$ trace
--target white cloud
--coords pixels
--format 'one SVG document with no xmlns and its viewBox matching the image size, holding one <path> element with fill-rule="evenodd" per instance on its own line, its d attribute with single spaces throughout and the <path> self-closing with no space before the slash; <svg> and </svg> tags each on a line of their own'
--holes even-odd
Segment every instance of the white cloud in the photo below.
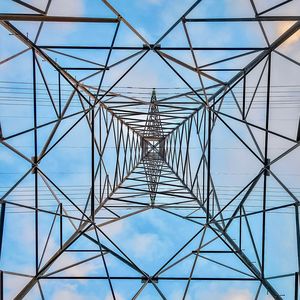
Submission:
<svg viewBox="0 0 300 300">
<path fill-rule="evenodd" d="M 49 8 L 48 15 L 63 16 L 84 16 L 85 12 L 85 6 L 83 0 L 52 0 L 51 4 Z M 62 22 L 58 23 L 53 23 L 49 25 L 49 22 L 44 28 L 48 25 L 48 30 L 42 30 L 42 34 L 47 32 L 47 38 L 50 42 L 53 38 L 53 42 L 57 42 L 58 36 L 63 41 L 65 37 L 66 39 L 68 34 L 72 33 L 77 27 L 77 23 L 69 23 Z M 36 7 L 41 8 L 39 9 L 45 10 L 47 4 L 41 5 L 40 0 L 34 0 L 31 4 Z M 56 34 L 53 32 L 50 31 L 56 31 Z M 37 28 L 37 26 L 34 27 Z"/>
<path fill-rule="evenodd" d="M 128 226 L 127 225 L 129 224 L 125 224 L 124 221 L 125 220 L 119 220 L 114 222 L 103 226 L 101 229 L 102 230 L 110 237 L 114 237 L 124 232 Z"/>
<path fill-rule="evenodd" d="M 151 260 L 155 257 L 161 253 L 162 249 L 164 249 L 164 243 L 159 237 L 157 234 L 149 233 L 143 233 L 139 234 L 135 234 L 131 239 L 128 244 L 134 245 L 133 250 L 135 256 L 139 258 L 146 258 Z"/>
<path fill-rule="evenodd" d="M 82 0 L 52 0 L 48 13 L 51 15 L 56 15 L 75 16 L 81 16 L 84 12 L 84 1 Z M 41 0 L 32 0 L 30 4 L 43 10 L 45 9 L 48 1 L 44 1 L 41 4 Z"/>
<path fill-rule="evenodd" d="M 60 300 L 62 299 L 67 300 L 84 300 L 85 298 L 79 294 L 75 287 L 76 286 L 71 285 L 67 285 L 64 289 L 61 289 L 54 293 L 53 300 Z"/>
<path fill-rule="evenodd" d="M 7 298 L 8 299 L 14 299 L 15 297 L 22 288 L 29 282 L 30 278 L 21 276 L 5 275 L 3 276 L 5 276 L 4 281 L 5 279 L 5 295 Z"/>
<path fill-rule="evenodd" d="M 84 14 L 84 2 L 81 0 L 53 0 L 51 6 L 49 10 L 49 14 L 61 14 L 69 16 L 80 16 Z"/>
<path fill-rule="evenodd" d="M 215 285 L 211 285 L 209 289 L 202 293 L 199 293 L 198 288 L 197 290 L 193 289 L 193 291 L 191 299 L 197 300 L 204 299 L 209 299 L 228 300 L 250 300 L 254 299 L 254 297 L 252 293 L 247 289 L 233 288 L 228 290 L 228 291 L 224 290 L 219 286 Z"/>
<path fill-rule="evenodd" d="M 277 26 L 277 32 L 278 36 L 281 35 L 289 29 L 294 23 L 295 22 L 279 22 Z M 294 34 L 291 37 L 285 41 L 283 45 L 285 46 L 289 46 L 294 44 L 300 40 L 300 30 L 299 30 Z"/>
<path fill-rule="evenodd" d="M 253 295 L 247 290 L 240 290 L 236 289 L 229 292 L 221 297 L 220 300 L 249 300 L 253 299 Z"/>
<path fill-rule="evenodd" d="M 65 276 L 75 277 L 86 276 L 90 275 L 90 273 L 95 272 L 93 271 L 99 270 L 100 266 L 102 269 L 103 265 L 102 260 L 96 259 L 90 262 L 84 263 L 68 269 L 64 271 L 63 271 Z M 76 263 L 80 261 L 81 259 L 76 257 L 76 255 L 69 253 L 65 252 L 63 255 L 54 262 L 52 271 L 57 270 Z M 44 261 L 47 261 L 59 247 L 55 241 L 51 238 L 50 238 L 48 246 L 48 256 L 47 258 L 46 256 Z M 82 280 L 83 284 L 86 281 Z"/>
</svg>

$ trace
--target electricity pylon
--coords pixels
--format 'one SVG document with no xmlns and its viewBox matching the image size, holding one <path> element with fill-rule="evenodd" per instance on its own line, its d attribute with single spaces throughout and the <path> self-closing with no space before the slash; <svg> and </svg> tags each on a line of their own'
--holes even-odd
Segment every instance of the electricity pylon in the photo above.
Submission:
<svg viewBox="0 0 300 300">
<path fill-rule="evenodd" d="M 275 99 L 284 92 L 293 105 L 299 105 L 291 96 L 294 92 L 289 72 L 283 72 L 285 66 L 299 68 L 299 62 L 283 47 L 295 43 L 300 27 L 300 15 L 285 15 L 282 10 L 295 1 L 287 1 L 259 10 L 254 1 L 249 0 L 250 16 L 195 17 L 202 3 L 198 0 L 152 45 L 106 0 L 101 1 L 111 17 L 70 16 L 66 14 L 50 15 L 51 0 L 42 8 L 28 2 L 11 0 L 16 13 L 0 13 L 0 21 L 9 54 L 0 63 L 7 85 L 0 87 L 7 95 L 1 101 L 10 109 L 4 112 L 20 112 L 19 118 L 2 116 L 0 127 L 0 140 L 5 160 L 12 156 L 16 161 L 3 169 L 10 175 L 3 178 L 0 223 L 1 285 L 0 292 L 1 298 L 51 299 L 53 283 L 77 282 L 83 294 L 88 292 L 80 285 L 82 281 L 102 283 L 101 292 L 95 288 L 95 296 L 105 299 L 107 293 L 115 300 L 125 287 L 119 282 L 126 282 L 130 289 L 125 299 L 143 297 L 149 288 L 152 299 L 170 299 L 175 281 L 181 298 L 195 297 L 206 287 L 201 284 L 222 282 L 224 289 L 243 285 L 253 291 L 253 299 L 263 299 L 266 293 L 275 299 L 298 299 L 300 260 L 299 199 L 297 186 L 281 178 L 280 169 L 285 167 L 292 171 L 295 163 L 290 156 L 299 146 L 298 116 L 288 133 L 273 123 L 274 104 L 279 105 L 281 117 L 290 102 Z M 157 267 L 154 271 L 131 257 L 123 248 L 138 251 L 138 244 L 129 247 L 106 230 L 112 224 L 117 224 L 154 211 L 172 217 L 174 246 L 168 249 L 168 258 L 162 262 L 155 258 L 151 266 Z M 167 87 L 171 95 L 165 95 L 165 89 L 144 87 L 149 92 L 132 94 L 132 89 L 143 89 L 135 85 L 136 78 L 132 78 L 132 86 L 121 89 L 119 85 L 152 52 L 171 73 L 159 75 L 178 79 L 185 89 Z M 256 24 L 251 36 L 251 46 L 243 46 L 245 36 L 237 37 L 244 30 L 232 30 L 232 46 L 197 46 L 189 26 L 193 24 L 212 23 Z M 54 23 L 85 23 L 86 36 L 74 28 L 77 44 L 52 44 L 50 25 Z M 83 43 L 92 35 L 93 24 L 111 26 L 113 30 L 109 46 Z M 121 35 L 120 26 L 138 40 L 138 45 L 116 45 L 116 39 Z M 20 270 L 12 262 L 11 255 L 33 265 L 29 271 Z M 189 225 L 181 241 L 177 241 L 182 222 Z M 211 62 L 201 63 L 202 51 L 211 53 Z M 277 22 L 293 22 L 283 30 L 274 29 Z M 24 281 L 11 292 L 10 278 Z M 48 34 L 49 44 L 41 43 L 42 33 Z M 30 218 L 25 226 L 17 226 L 29 213 Z M 181 52 L 188 54 L 192 63 L 187 63 L 182 57 Z M 287 256 L 277 254 L 280 248 L 286 246 Z M 226 154 L 226 143 L 231 145 L 231 159 Z M 33 32 L 27 33 L 30 22 L 37 26 Z M 177 46 L 183 36 L 188 46 Z M 288 227 L 288 234 L 282 234 L 283 224 Z M 73 176 L 72 180 L 66 175 L 71 167 Z M 215 42 L 220 35 L 216 34 L 209 37 Z M 279 145 L 280 152 L 273 152 L 274 145 Z M 242 12 L 236 7 L 229 7 L 230 11 Z M 125 70 L 117 68 L 127 63 L 129 67 Z M 83 148 L 81 156 L 72 152 Z M 52 168 L 59 171 L 60 176 L 54 176 Z M 22 170 L 22 175 L 17 178 L 16 170 Z M 14 80 L 10 80 L 9 72 L 14 72 Z M 17 237 L 18 247 L 10 235 Z M 93 50 L 93 58 L 85 53 Z M 281 84 L 272 84 L 277 77 Z M 20 81 L 24 75 L 29 82 Z M 270 28 L 275 30 L 270 39 Z M 29 117 L 30 123 L 21 120 Z M 31 144 L 20 145 L 25 140 Z M 287 218 L 281 217 L 288 210 Z M 124 58 L 121 53 L 129 51 Z M 255 119 L 258 115 L 263 121 Z"/>
</svg>

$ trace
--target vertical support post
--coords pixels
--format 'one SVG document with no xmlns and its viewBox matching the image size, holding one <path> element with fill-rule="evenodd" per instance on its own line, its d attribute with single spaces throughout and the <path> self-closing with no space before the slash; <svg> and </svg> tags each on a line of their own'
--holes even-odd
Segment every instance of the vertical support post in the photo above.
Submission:
<svg viewBox="0 0 300 300">
<path fill-rule="evenodd" d="M 246 104 L 246 75 L 244 72 L 243 83 L 243 97 L 242 112 L 242 117 L 244 121 L 245 119 L 245 114 L 246 108 L 245 110 Z"/>
<path fill-rule="evenodd" d="M 296 234 L 297 248 L 297 252 L 298 268 L 298 274 L 300 271 L 300 235 L 299 212 L 299 204 L 297 203 L 295 203 L 295 213 L 296 229 Z"/>
<path fill-rule="evenodd" d="M 295 292 L 295 298 L 293 299 L 298 300 L 299 300 L 298 296 L 299 298 L 299 273 L 297 272 L 295 272 L 295 290 L 294 288 Z"/>
<path fill-rule="evenodd" d="M 242 246 L 242 207 L 240 207 L 240 211 L 239 222 L 239 247 L 241 250 Z"/>
<path fill-rule="evenodd" d="M 300 142 L 300 118 L 299 116 L 299 121 L 298 125 L 297 136 L 296 141 L 299 142 Z"/>
<path fill-rule="evenodd" d="M 4 300 L 4 279 L 3 272 L 4 271 L 0 270 L 0 300 Z"/>
<path fill-rule="evenodd" d="M 62 216 L 63 212 L 62 207 L 62 203 L 59 204 L 60 221 L 60 249 L 62 249 L 63 241 L 63 218 Z"/>
<path fill-rule="evenodd" d="M 1 209 L 0 222 L 0 258 L 1 260 L 2 251 L 3 239 L 4 229 L 5 213 L 6 208 L 6 204 L 4 201 L 1 205 Z"/>
<path fill-rule="evenodd" d="M 267 96 L 266 111 L 265 132 L 265 142 L 264 157 L 264 161 L 265 167 L 267 166 L 269 162 L 268 157 L 268 137 L 269 121 L 270 99 L 270 94 L 271 72 L 271 54 L 269 54 L 268 61 L 268 68 L 267 89 Z M 265 239 L 266 239 L 265 235 L 266 229 L 266 212 L 267 190 L 267 182 L 268 170 L 265 169 L 264 173 L 263 192 L 263 209 L 262 230 L 262 267 L 261 272 L 262 278 L 264 278 L 265 264 Z"/>
<path fill-rule="evenodd" d="M 206 223 L 210 222 L 209 221 L 210 207 L 210 174 L 211 156 L 211 111 L 209 108 L 208 113 L 208 124 L 207 128 L 208 132 L 208 140 L 207 159 L 207 206 L 206 219 Z"/>
<path fill-rule="evenodd" d="M 203 134 L 203 142 L 204 140 L 203 147 L 203 154 L 202 152 L 203 156 L 205 153 L 205 149 L 206 133 L 206 129 L 207 125 L 206 127 L 207 120 L 206 122 L 207 115 L 207 111 L 205 108 L 204 113 L 204 117 Z M 205 168 L 206 164 L 204 163 L 201 165 L 203 166 L 202 169 L 203 169 L 202 176 L 202 181 L 203 189 L 202 193 L 203 201 L 205 200 L 205 178 L 206 176 L 205 172 Z"/>
<path fill-rule="evenodd" d="M 109 196 L 109 176 L 107 173 L 106 177 L 107 191 L 107 199 Z"/>
<path fill-rule="evenodd" d="M 59 71 L 58 73 L 58 82 L 59 96 L 59 100 L 58 98 L 59 102 L 59 117 L 61 117 L 61 75 Z"/>
<path fill-rule="evenodd" d="M 38 273 L 39 257 L 39 249 L 38 236 L 39 238 L 38 229 L 38 216 L 39 218 L 38 211 L 38 177 L 37 166 L 38 146 L 37 125 L 37 101 L 36 80 L 36 56 L 35 51 L 36 50 L 32 49 L 32 53 L 33 57 L 32 56 L 33 70 L 33 104 L 34 126 L 34 156 L 33 160 L 34 166 L 34 174 L 35 180 L 34 178 L 35 184 L 34 184 L 35 206 L 35 258 L 36 270 L 36 274 Z"/>
<path fill-rule="evenodd" d="M 212 195 L 211 209 L 211 211 L 212 217 L 215 213 L 215 193 L 212 193 L 211 197 Z"/>
<path fill-rule="evenodd" d="M 99 102 L 99 110 L 98 114 L 99 122 L 99 147 L 100 151 L 99 160 L 100 160 L 99 163 L 99 193 L 100 205 L 102 202 L 102 196 L 103 198 L 102 189 L 102 126 L 101 122 L 102 110 Z"/>
<path fill-rule="evenodd" d="M 95 166 L 95 160 L 94 141 L 95 126 L 94 121 L 94 107 L 91 111 L 91 216 L 92 220 L 94 220 L 95 206 L 95 202 L 94 204 L 95 198 L 95 186 L 94 182 Z"/>
</svg>

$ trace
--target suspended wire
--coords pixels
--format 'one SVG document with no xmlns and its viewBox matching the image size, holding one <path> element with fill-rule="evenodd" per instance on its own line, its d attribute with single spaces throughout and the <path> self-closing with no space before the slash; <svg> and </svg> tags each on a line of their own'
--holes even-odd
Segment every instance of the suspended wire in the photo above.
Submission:
<svg viewBox="0 0 300 300">
<path fill-rule="evenodd" d="M 7 106 L 32 106 L 32 82 L 0 81 L 0 104 Z M 271 108 L 285 109 L 296 108 L 295 104 L 299 104 L 300 89 L 300 85 L 275 85 L 271 87 Z M 118 90 L 123 95 L 135 97 L 139 99 L 149 99 L 153 88 L 132 86 L 119 86 L 113 89 L 116 94 Z M 81 187 L 77 185 L 75 186 L 65 186 L 65 192 L 75 200 L 82 200 L 82 197 L 87 197 L 90 188 L 89 184 Z M 176 96 L 191 90 L 185 87 L 157 87 L 156 89 L 158 96 L 165 96 L 169 95 Z M 38 83 L 37 91 L 38 93 L 38 106 L 47 107 L 52 105 L 49 100 L 49 96 L 44 83 Z M 268 201 L 286 203 L 286 198 L 291 199 L 290 195 L 278 195 L 279 189 L 272 187 L 268 187 Z M 222 198 L 222 202 L 231 200 L 230 196 L 239 191 L 232 186 L 228 187 L 220 187 L 216 186 L 217 195 Z M 267 91 L 262 90 L 267 86 L 259 86 L 252 109 L 259 109 L 264 108 L 265 98 Z M 33 193 L 27 193 L 21 192 L 16 189 L 11 197 L 16 197 L 17 202 L 28 202 L 28 198 L 34 197 Z M 50 192 L 43 194 L 42 191 L 47 191 L 47 188 L 43 189 L 42 186 L 39 190 L 40 201 L 54 201 L 54 199 L 49 197 Z M 62 84 L 61 93 L 62 99 L 74 90 L 67 84 Z M 50 91 L 54 98 L 59 96 L 58 85 L 53 83 L 49 83 Z M 223 105 L 227 109 L 236 108 L 236 103 L 231 99 L 227 98 Z M 250 199 L 255 202 L 261 201 L 260 191 L 252 191 Z M 246 101 L 250 102 L 255 86 L 247 86 L 246 90 L 247 94 Z M 233 173 L 219 172 L 214 175 L 224 175 L 233 176 L 250 175 L 250 173 Z M 87 174 L 88 172 L 49 172 L 59 174 Z M 89 149 L 89 147 L 65 146 L 60 148 L 71 149 Z M 237 98 L 242 94 L 241 87 L 234 87 Z M 18 174 L 21 172 L 1 172 L 2 175 Z M 217 147 L 215 149 L 240 149 L 242 148 Z M 71 107 L 83 107 L 78 103 L 71 103 Z M 55 207 L 58 205 L 42 205 L 43 208 Z M 300 191 L 296 193 L 297 188 L 292 189 L 296 196 L 300 196 Z M 174 196 L 159 195 L 165 199 L 170 198 L 174 198 Z M 299 174 L 284 174 L 284 176 L 300 176 Z M 32 148 L 28 145 L 24 146 L 14 146 L 20 148 Z M 245 205 L 245 207 L 249 207 L 256 208 L 261 206 Z M 190 146 L 189 149 L 199 149 L 202 147 L 196 147 Z M 139 111 L 143 111 L 147 112 L 148 108 L 143 109 L 139 108 Z M 24 117 L 22 116 L 1 116 L 4 117 Z M 77 205 L 84 207 L 87 203 L 79 204 Z M 107 148 L 118 148 L 114 146 L 107 146 Z M 229 187 L 232 193 L 226 193 Z M 176 101 L 171 100 L 176 106 Z M 32 187 L 25 187 L 28 189 L 34 188 Z M 103 86 L 104 89 L 110 86 Z M 72 205 L 65 204 L 67 207 Z M 297 120 L 289 118 L 288 120 Z M 273 212 L 277 214 L 282 212 Z M 30 116 L 26 117 L 23 118 L 31 118 Z M 0 189 L 4 189 L 3 185 Z M 129 98 L 124 101 L 129 101 Z M 71 189 L 71 192 L 66 190 Z M 8 86 L 11 84 L 15 86 Z"/>
</svg>

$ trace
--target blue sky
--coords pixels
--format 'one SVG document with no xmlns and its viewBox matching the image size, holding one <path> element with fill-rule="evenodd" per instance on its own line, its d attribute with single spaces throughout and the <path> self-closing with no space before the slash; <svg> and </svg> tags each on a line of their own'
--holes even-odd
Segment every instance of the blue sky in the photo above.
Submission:
<svg viewBox="0 0 300 300">
<path fill-rule="evenodd" d="M 188 240 L 199 230 L 199 224 L 188 222 L 159 210 L 149 210 L 101 228 L 139 268 L 152 275 Z M 82 205 L 89 192 L 90 180 L 90 135 L 87 123 L 84 119 L 41 161 L 40 167 L 76 204 Z M 15 59 L 0 65 L 0 88 L 3 92 L 0 103 L 0 117 L 3 134 L 7 136 L 32 127 L 32 55 L 30 50 Z M 212 139 L 212 175 L 223 205 L 259 172 L 261 165 L 251 153 L 219 122 L 214 129 Z M 150 0 L 138 1 L 110 1 L 121 15 L 151 43 L 155 43 L 164 32 L 192 5 L 193 1 Z M 300 110 L 300 105 L 291 100 L 299 88 L 299 67 L 274 53 L 273 57 L 272 82 L 273 88 L 270 126 L 271 130 L 295 138 Z M 30 275 L 34 275 L 34 215 L 30 213 L 9 213 L 6 218 L 1 270 Z M 282 214 L 270 213 L 267 218 L 268 226 L 266 248 L 268 252 L 266 272 L 267 276 L 297 272 L 295 220 L 292 209 L 288 209 Z M 265 41 L 257 24 L 217 24 L 211 25 L 187 24 L 194 46 L 210 47 L 217 46 L 266 47 Z M 163 98 L 163 86 L 186 90 L 188 86 L 151 50 L 117 85 L 111 92 L 123 92 L 125 87 L 157 88 L 158 99 Z M 39 45 L 109 45 L 116 25 L 62 24 L 51 23 L 45 25 L 38 41 Z M 106 299 L 113 299 L 107 281 L 40 280 L 46 299 Z M 258 282 L 207 282 L 200 283 L 192 282 L 186 299 L 249 300 L 254 298 L 258 286 Z M 188 17 L 219 17 L 254 16 L 249 1 L 217 0 L 204 0 Z M 113 13 L 100 1 L 92 0 L 53 0 L 49 13 L 53 15 L 114 17 Z M 30 168 L 31 164 L 1 144 L 0 166 L 1 178 L 0 190 L 2 195 Z M 271 167 L 275 174 L 299 197 L 299 148 Z M 41 75 L 38 71 L 38 124 L 55 119 L 55 112 L 51 107 Z M 34 176 L 30 174 L 5 200 L 33 205 Z M 26 48 L 23 44 L 1 26 L 0 33 L 0 61 Z M 70 276 L 104 276 L 105 272 L 101 257 L 61 273 Z M 199 259 L 194 276 L 230 276 L 236 274 L 206 259 Z M 270 206 L 294 202 L 291 198 L 274 179 L 270 176 L 268 200 Z M 120 281 L 114 279 L 113 284 L 118 300 L 130 299 L 142 285 L 140 281 Z M 249 114 L 248 121 L 263 127 L 265 114 L 263 101 L 265 94 L 266 74 L 256 99 L 256 107 Z M 9 144 L 16 147 L 27 157 L 33 157 L 33 134 L 31 132 L 9 140 Z M 26 277 L 6 274 L 5 297 L 12 300 L 26 282 Z M 115 45 L 140 46 L 144 43 L 121 22 Z M 167 281 L 157 283 L 168 299 L 181 299 L 186 283 Z M 196 55 L 199 65 L 204 65 L 218 59 L 241 53 L 237 51 L 197 51 Z M 104 78 L 103 87 L 112 86 L 140 55 L 108 71 Z M 180 23 L 162 42 L 162 46 L 189 46 Z M 64 52 L 104 64 L 107 54 L 106 50 L 65 50 Z M 111 134 L 104 155 L 104 164 L 112 181 L 116 156 L 116 146 Z M 107 255 L 107 263 L 110 274 L 136 276 L 137 272 L 129 268 L 111 255 Z M 39 60 L 57 104 L 57 72 L 46 61 Z M 299 33 L 278 49 L 299 62 L 300 58 Z M 295 144 L 270 136 L 270 158 L 273 159 Z M 66 253 L 50 268 L 50 272 L 86 258 L 86 254 Z M 287 277 L 281 281 L 275 280 L 271 281 L 286 298 L 292 300 L 294 277 Z M 56 219 L 44 259 L 49 259 L 58 248 L 59 223 Z M 193 124 L 193 135 L 189 151 L 193 165 L 193 173 L 199 161 L 200 144 Z M 44 245 L 53 217 L 40 213 L 40 251 Z M 262 184 L 261 179 L 248 200 L 249 211 L 261 208 Z M 175 64 L 171 64 L 193 88 L 200 88 L 199 78 L 192 72 Z M 166 271 L 165 276 L 187 275 L 194 260 L 190 257 L 173 269 Z M 275 23 L 264 25 L 271 42 L 292 24 Z M 40 198 L 55 211 L 55 199 L 44 181 L 40 179 Z M 46 50 L 47 54 L 60 65 L 66 67 L 75 63 L 79 67 L 87 64 Z M 11 0 L 5 0 L 0 2 L 0 12 L 31 13 Z M 39 23 L 14 22 L 16 26 L 30 39 L 34 39 Z M 256 148 L 246 127 L 237 122 L 226 119 L 251 147 Z M 243 68 L 257 54 L 253 54 L 230 62 L 219 64 L 218 67 Z M 77 115 L 62 122 L 51 145 L 79 119 Z M 232 95 L 227 95 L 222 112 L 239 117 Z M 261 239 L 261 215 L 248 218 L 257 241 Z M 217 254 L 215 258 L 245 272 L 246 268 L 233 256 L 225 257 Z M 148 284 L 138 299 L 161 299 L 153 285 Z M 249 100 L 263 64 L 248 75 Z M 38 151 L 42 150 L 47 137 L 53 129 L 52 125 L 39 130 Z M 193 61 L 189 51 L 176 52 L 165 52 L 193 66 Z M 297 0 L 281 9 L 282 14 L 299 14 L 299 1 Z M 111 65 L 136 51 L 112 51 Z M 245 230 L 244 241 L 245 253 L 254 261 L 256 260 L 248 235 Z M 62 102 L 64 106 L 72 91 L 72 87 L 63 79 Z M 213 71 L 208 74 L 226 82 L 235 73 Z M 75 96 L 68 110 L 69 115 L 81 109 L 80 98 Z M 94 249 L 94 245 L 83 237 L 73 247 Z M 180 254 L 179 258 L 196 249 L 200 242 L 200 236 Z M 70 71 L 71 76 L 79 80 L 89 75 L 91 71 Z M 66 240 L 75 230 L 67 220 L 64 224 L 64 236 Z M 260 11 L 279 1 L 255 1 Z M 86 85 L 97 86 L 100 78 L 99 74 L 84 81 Z M 37 284 L 26 299 L 41 299 Z M 99 240 L 117 252 L 121 252 L 102 234 Z M 263 150 L 264 141 L 261 132 L 253 130 L 259 145 Z M 285 102 L 278 97 L 282 91 L 281 86 L 295 86 L 285 91 Z M 235 221 L 228 232 L 237 239 L 237 225 Z M 233 90 L 241 104 L 241 84 Z M 259 299 L 272 299 L 263 287 Z M 27 1 L 44 9 L 45 1 Z M 206 242 L 215 237 L 213 231 L 205 234 Z M 80 214 L 71 206 L 68 213 L 74 217 Z M 157 196 L 157 202 L 176 201 Z M 102 135 L 106 136 L 105 122 L 102 118 Z M 203 78 L 205 87 L 212 84 L 212 80 Z M 217 242 L 210 249 L 225 247 Z M 147 203 L 149 196 L 137 198 Z M 62 203 L 69 205 L 68 201 L 60 195 Z M 151 93 L 147 90 L 145 97 L 150 99 Z M 11 98 L 19 105 L 11 106 Z M 124 154 L 119 156 L 123 163 Z M 95 232 L 90 235 L 96 239 Z"/>
</svg>

